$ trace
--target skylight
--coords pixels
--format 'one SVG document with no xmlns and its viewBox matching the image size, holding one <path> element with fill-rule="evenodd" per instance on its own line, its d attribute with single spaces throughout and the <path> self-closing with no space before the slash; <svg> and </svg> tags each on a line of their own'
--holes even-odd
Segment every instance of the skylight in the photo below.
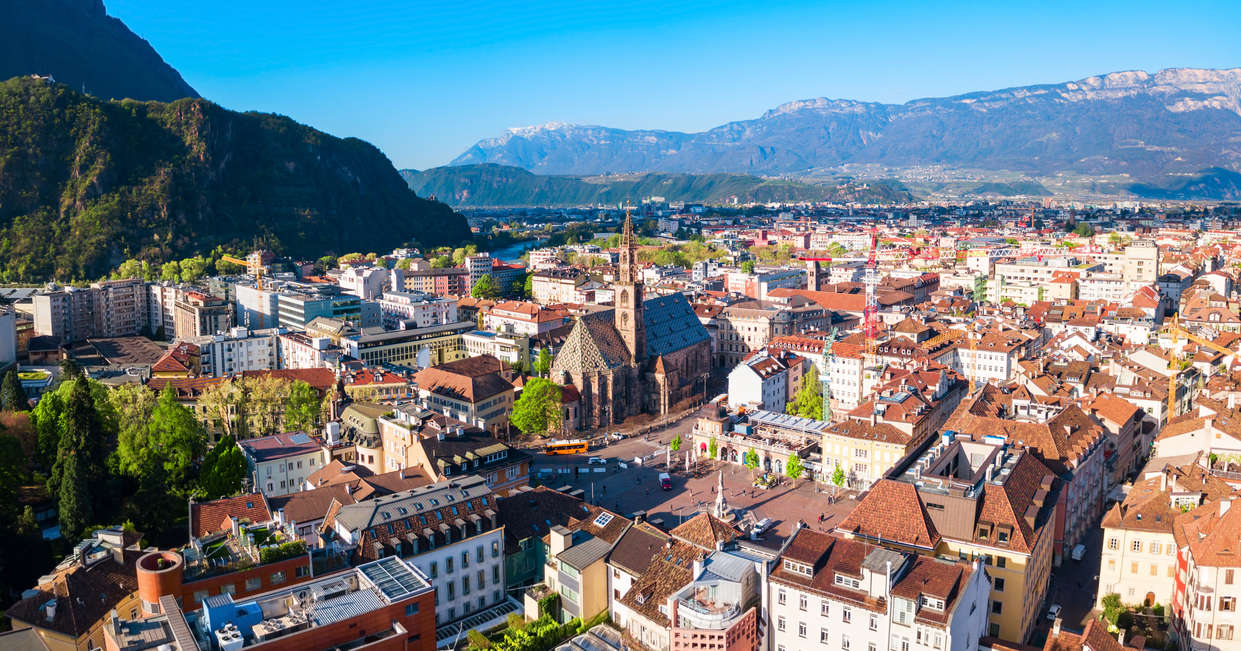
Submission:
<svg viewBox="0 0 1241 651">
<path fill-rule="evenodd" d="M 594 520 L 594 524 L 599 527 L 604 527 L 613 519 L 613 515 L 609 513 L 603 512 L 598 515 Z"/>
</svg>

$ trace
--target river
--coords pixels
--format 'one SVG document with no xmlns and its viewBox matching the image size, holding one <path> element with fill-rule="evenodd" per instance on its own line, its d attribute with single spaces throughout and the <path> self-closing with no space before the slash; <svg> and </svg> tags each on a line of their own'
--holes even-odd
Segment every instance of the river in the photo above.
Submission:
<svg viewBox="0 0 1241 651">
<path fill-rule="evenodd" d="M 520 256 L 528 250 L 540 247 L 547 242 L 547 239 L 539 239 L 537 240 L 527 240 L 516 242 L 510 245 L 494 250 L 490 252 L 492 258 L 510 262 L 516 262 L 520 260 Z"/>
</svg>

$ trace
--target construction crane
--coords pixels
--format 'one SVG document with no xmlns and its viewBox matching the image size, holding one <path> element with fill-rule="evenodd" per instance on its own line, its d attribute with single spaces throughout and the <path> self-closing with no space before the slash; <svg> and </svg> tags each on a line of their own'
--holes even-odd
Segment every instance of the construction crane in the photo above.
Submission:
<svg viewBox="0 0 1241 651">
<path fill-rule="evenodd" d="M 1182 338 L 1213 350 L 1227 356 L 1236 356 L 1238 352 L 1222 346 L 1188 331 L 1180 326 L 1178 317 L 1174 317 L 1160 332 L 1171 336 L 1173 347 L 1169 356 L 1169 390 L 1167 402 L 1168 419 L 1175 414 L 1176 390 L 1180 375 L 1184 372 L 1185 368 L 1181 368 L 1182 357 L 1175 348 Z"/>
<path fill-rule="evenodd" d="M 256 288 L 261 293 L 264 289 L 264 282 L 263 280 L 264 270 L 260 260 L 256 260 L 253 265 L 249 261 L 240 259 L 230 255 L 225 254 L 220 257 L 220 260 L 241 266 L 247 269 L 247 271 L 256 277 Z M 258 311 L 258 329 L 264 329 L 264 316 L 262 311 Z"/>
</svg>

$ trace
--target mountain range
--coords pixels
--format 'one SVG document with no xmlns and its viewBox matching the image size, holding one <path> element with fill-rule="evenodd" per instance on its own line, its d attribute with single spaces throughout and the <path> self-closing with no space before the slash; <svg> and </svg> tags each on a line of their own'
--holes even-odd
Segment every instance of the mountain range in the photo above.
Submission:
<svg viewBox="0 0 1241 651">
<path fill-rule="evenodd" d="M 27 75 L 51 76 L 57 81 L 102 98 L 170 101 L 199 95 L 147 42 L 131 32 L 121 20 L 108 16 L 101 0 L 0 0 L 0 80 Z"/>
<path fill-rule="evenodd" d="M 755 119 L 732 122 L 698 133 L 652 130 L 631 130 L 555 123 L 512 129 L 500 136 L 479 141 L 451 162 L 451 166 L 490 163 L 514 166 L 542 174 L 588 175 L 653 171 L 687 173 L 798 174 L 850 164 L 873 164 L 899 169 L 930 164 L 958 168 L 1017 171 L 1029 174 L 1127 174 L 1139 180 L 1215 167 L 1241 170 L 1241 68 L 1222 70 L 1180 68 L 1151 73 L 1140 71 L 1117 72 L 1064 83 L 1029 86 L 893 104 L 822 98 L 785 103 Z"/>
<path fill-rule="evenodd" d="M 7 281 L 97 279 L 129 257 L 157 263 L 205 253 L 220 245 L 237 250 L 260 245 L 294 257 L 311 258 L 330 253 L 385 251 L 413 240 L 426 246 L 467 242 L 471 234 L 464 218 L 442 203 L 422 199 L 410 190 L 390 162 L 375 146 L 354 138 L 336 138 L 279 115 L 232 112 L 203 99 L 182 99 L 171 103 L 103 100 L 65 86 L 24 76 L 0 83 L 0 279 Z"/>
<path fill-rule="evenodd" d="M 870 203 L 891 203 L 911 200 L 912 196 L 901 184 L 892 181 L 848 182 L 833 185 L 736 174 L 687 174 L 653 173 L 598 177 L 586 177 L 538 175 L 517 167 L 483 164 L 432 168 L 424 171 L 402 170 L 401 174 L 411 189 L 422 196 L 433 197 L 459 207 L 564 206 L 611 205 L 628 202 L 635 203 L 651 196 L 662 196 L 665 200 L 722 204 L 735 200 L 741 203 L 827 201 L 854 201 Z"/>
</svg>

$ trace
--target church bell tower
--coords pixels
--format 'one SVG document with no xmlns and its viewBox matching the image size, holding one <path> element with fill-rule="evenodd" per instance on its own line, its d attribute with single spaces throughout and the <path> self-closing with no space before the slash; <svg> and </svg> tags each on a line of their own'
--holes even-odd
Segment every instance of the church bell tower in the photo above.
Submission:
<svg viewBox="0 0 1241 651">
<path fill-rule="evenodd" d="M 615 296 L 614 302 L 615 326 L 630 353 L 631 359 L 635 364 L 639 364 L 646 359 L 646 340 L 643 315 L 643 284 L 640 280 L 636 257 L 636 243 L 631 216 L 627 208 L 620 246 L 617 281 L 614 286 Z"/>
</svg>

